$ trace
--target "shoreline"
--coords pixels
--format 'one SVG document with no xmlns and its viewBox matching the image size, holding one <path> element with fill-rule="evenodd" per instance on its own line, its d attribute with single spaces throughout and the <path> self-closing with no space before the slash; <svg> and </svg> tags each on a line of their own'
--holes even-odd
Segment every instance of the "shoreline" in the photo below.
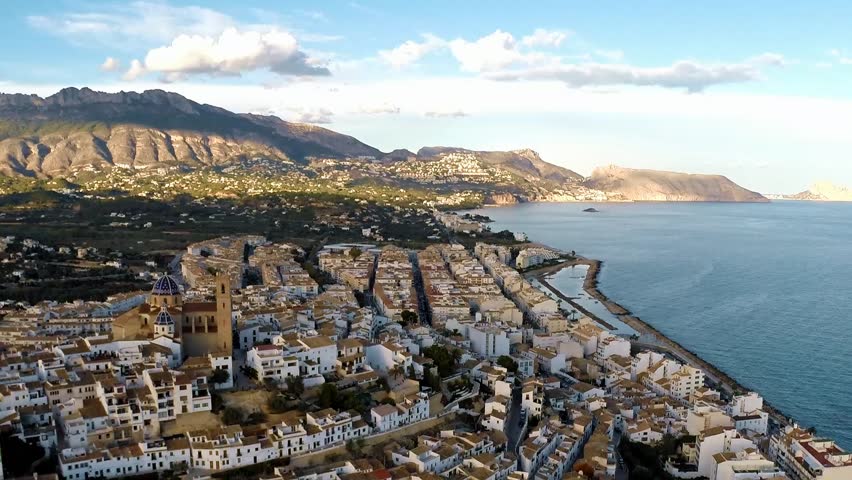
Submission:
<svg viewBox="0 0 852 480">
<path fill-rule="evenodd" d="M 571 298 L 566 295 L 559 289 L 553 286 L 547 279 L 550 274 L 559 272 L 561 269 L 578 265 L 589 265 L 589 272 L 593 268 L 591 263 L 596 261 L 589 260 L 582 257 L 576 257 L 572 260 L 570 260 L 538 269 L 533 269 L 524 273 L 525 279 L 533 278 L 549 290 L 560 299 L 568 303 L 575 309 L 592 320 L 610 330 L 617 330 L 617 327 L 602 319 Z M 586 279 L 584 280 L 583 289 L 588 291 L 587 283 L 590 276 L 587 271 Z"/>
<path fill-rule="evenodd" d="M 530 278 L 534 278 L 544 286 L 601 325 L 609 324 L 574 303 L 562 292 L 550 284 L 544 277 L 557 272 L 563 268 L 578 265 L 589 265 L 582 289 L 593 298 L 599 301 L 613 315 L 637 332 L 637 338 L 631 339 L 632 343 L 643 349 L 648 349 L 671 355 L 681 362 L 703 370 L 707 378 L 713 386 L 729 396 L 736 392 L 745 393 L 756 390 L 745 387 L 725 372 L 667 336 L 623 306 L 612 300 L 599 290 L 599 277 L 604 261 L 578 256 L 575 259 L 538 269 L 529 270 L 524 275 Z M 770 420 L 781 426 L 793 424 L 793 419 L 774 407 L 764 398 L 764 410 L 769 414 Z M 654 343 L 642 342 L 642 336 L 652 338 Z"/>
</svg>

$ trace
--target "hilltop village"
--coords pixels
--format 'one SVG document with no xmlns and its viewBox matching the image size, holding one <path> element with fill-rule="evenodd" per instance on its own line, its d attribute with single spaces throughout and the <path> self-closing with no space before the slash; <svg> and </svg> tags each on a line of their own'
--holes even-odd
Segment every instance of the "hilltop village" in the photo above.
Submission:
<svg viewBox="0 0 852 480">
<path fill-rule="evenodd" d="M 529 281 L 522 271 L 571 259 L 571 255 L 517 238 L 515 244 L 437 242 L 412 250 L 385 243 L 323 243 L 309 253 L 295 243 L 274 243 L 259 235 L 219 237 L 187 245 L 162 272 L 153 272 L 147 289 L 109 296 L 105 301 L 3 303 L 0 325 L 0 414 L 4 470 L 25 477 L 52 463 L 56 474 L 68 480 L 143 476 L 307 480 L 570 480 L 586 478 L 670 478 L 723 480 L 852 479 L 852 455 L 797 425 L 775 423 L 757 392 L 722 393 L 699 368 L 655 350 L 639 348 L 633 338 L 613 333 L 592 318 L 568 316 L 561 301 Z M 474 219 L 436 212 L 435 221 L 452 234 L 481 232 L 483 226 Z"/>
</svg>

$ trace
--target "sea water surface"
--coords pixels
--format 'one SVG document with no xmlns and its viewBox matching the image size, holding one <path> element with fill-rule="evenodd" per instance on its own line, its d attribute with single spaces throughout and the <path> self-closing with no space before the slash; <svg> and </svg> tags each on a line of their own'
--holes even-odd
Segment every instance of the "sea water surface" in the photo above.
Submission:
<svg viewBox="0 0 852 480">
<path fill-rule="evenodd" d="M 804 426 L 816 426 L 819 435 L 834 438 L 843 448 L 852 449 L 852 225 L 852 204 L 782 201 L 765 204 L 683 203 L 627 203 L 623 204 L 535 203 L 475 210 L 495 220 L 490 229 L 525 232 L 531 240 L 605 261 L 600 276 L 601 291 L 671 338 L 728 373 L 745 386 L 761 393 L 765 399 Z M 599 213 L 582 212 L 593 205 Z M 551 283 L 559 289 L 558 275 Z"/>
</svg>

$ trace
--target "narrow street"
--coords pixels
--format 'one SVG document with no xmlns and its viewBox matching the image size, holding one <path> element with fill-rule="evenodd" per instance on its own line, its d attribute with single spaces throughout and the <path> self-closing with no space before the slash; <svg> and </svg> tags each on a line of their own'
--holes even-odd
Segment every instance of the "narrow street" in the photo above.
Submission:
<svg viewBox="0 0 852 480">
<path fill-rule="evenodd" d="M 619 451 L 618 446 L 620 443 L 622 432 L 616 429 L 613 435 L 613 439 L 611 445 L 613 446 L 615 459 L 616 459 L 616 465 L 615 480 L 628 480 L 629 476 L 629 471 L 628 471 Z"/>
<path fill-rule="evenodd" d="M 431 315 L 428 306 L 428 301 L 425 293 L 422 274 L 420 270 L 417 256 L 415 251 L 411 251 L 409 254 L 409 260 L 411 261 L 413 269 L 413 281 L 418 300 L 418 318 L 422 324 L 428 325 L 432 326 Z"/>
<path fill-rule="evenodd" d="M 521 442 L 523 420 L 521 416 L 521 405 L 522 387 L 518 386 L 514 386 L 512 390 L 512 396 L 505 426 L 505 433 L 508 439 L 507 451 L 516 453 L 518 446 Z"/>
</svg>

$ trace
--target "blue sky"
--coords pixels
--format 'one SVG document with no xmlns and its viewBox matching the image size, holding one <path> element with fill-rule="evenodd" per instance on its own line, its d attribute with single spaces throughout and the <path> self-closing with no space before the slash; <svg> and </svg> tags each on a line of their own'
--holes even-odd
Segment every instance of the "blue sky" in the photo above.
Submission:
<svg viewBox="0 0 852 480">
<path fill-rule="evenodd" d="M 161 88 L 237 111 L 274 114 L 288 120 L 319 124 L 351 135 L 384 150 L 446 144 L 481 149 L 534 148 L 546 160 L 589 174 L 595 166 L 613 163 L 630 167 L 724 174 L 747 187 L 766 192 L 796 192 L 821 179 L 852 186 L 852 137 L 847 130 L 852 121 L 852 32 L 848 27 L 852 6 L 849 2 L 641 2 L 641 6 L 620 1 L 461 2 L 283 1 L 133 2 L 38 0 L 6 3 L 0 22 L 0 90 L 48 95 L 68 84 L 110 91 Z"/>
</svg>

